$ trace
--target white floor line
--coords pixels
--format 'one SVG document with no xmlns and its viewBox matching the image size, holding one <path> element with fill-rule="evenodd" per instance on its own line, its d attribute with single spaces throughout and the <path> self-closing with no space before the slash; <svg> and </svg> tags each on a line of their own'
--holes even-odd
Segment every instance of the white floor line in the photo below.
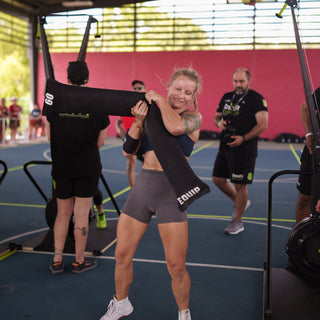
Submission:
<svg viewBox="0 0 320 320">
<path fill-rule="evenodd" d="M 263 272 L 263 268 L 244 267 L 238 266 L 212 264 L 196 263 L 186 262 L 186 265 L 190 267 L 211 268 L 226 269 L 248 271 Z M 33 234 L 44 231 L 50 228 L 43 228 L 36 230 L 30 232 L 14 236 L 1 241 L 0 244 L 6 242 L 11 241 L 20 237 Z M 146 259 L 134 258 L 133 261 L 138 262 L 158 264 L 166 264 L 166 260 Z M 53 252 L 47 252 L 23 250 L 19 250 L 18 252 L 28 253 L 41 254 L 53 255 Z M 220 220 L 225 221 L 230 219 L 208 217 L 210 218 L 200 217 L 188 217 L 191 219 L 199 219 Z M 97 256 L 96 259 L 111 260 L 115 260 L 115 256 Z M 263 222 L 251 221 L 245 221 L 244 223 L 256 224 L 260 225 L 267 226 L 267 223 Z M 274 224 L 271 226 L 278 228 L 288 230 L 292 228 Z M 65 256 L 74 256 L 74 254 L 67 254 L 66 252 Z M 112 219 L 118 219 L 117 217 Z"/>
<path fill-rule="evenodd" d="M 43 152 L 43 156 L 47 161 L 51 161 L 52 159 L 50 158 L 52 157 L 48 155 L 51 154 L 51 149 L 49 149 L 51 148 L 47 149 Z"/>
<path fill-rule="evenodd" d="M 44 228 L 35 230 L 25 233 L 19 234 L 3 240 L 1 242 L 0 240 L 0 245 L 6 242 L 8 242 L 16 239 L 22 237 L 34 234 L 48 230 L 49 230 L 49 227 Z"/>
<path fill-rule="evenodd" d="M 274 184 L 281 183 L 288 183 L 292 184 L 293 183 L 297 183 L 297 179 L 296 177 L 292 177 L 290 178 L 280 178 L 273 182 Z M 116 170 L 106 169 L 102 169 L 103 172 L 105 172 L 117 174 L 122 174 L 122 175 L 126 174 L 126 172 L 122 170 Z M 254 179 L 254 183 L 268 183 L 269 181 L 269 179 Z M 204 181 L 212 181 L 212 177 L 211 176 L 207 176 L 203 177 L 199 176 L 200 179 Z M 196 166 L 192 166 L 192 168 L 196 168 Z M 281 171 L 279 170 L 271 170 L 274 171 Z M 258 171 L 257 169 L 256 171 Z"/>
<path fill-rule="evenodd" d="M 290 184 L 296 184 L 297 182 L 297 178 L 281 178 L 283 179 L 278 179 L 273 182 L 273 184 L 283 183 Z M 269 181 L 269 179 L 255 179 L 254 177 L 253 182 L 254 183 L 268 183 Z M 204 177 L 198 176 L 201 180 L 206 181 L 212 181 L 212 177 Z"/>
<path fill-rule="evenodd" d="M 263 272 L 263 268 L 244 267 L 236 266 L 222 265 L 214 264 L 210 264 L 196 263 L 186 262 L 186 265 L 192 267 L 209 268 L 228 269 L 237 270 L 248 271 Z M 135 258 L 133 260 L 134 262 L 138 262 L 156 264 L 166 264 L 166 260 L 147 259 Z M 52 255 L 55 253 L 51 252 L 44 252 L 24 250 L 19 250 L 18 252 L 38 254 Z M 97 256 L 94 258 L 101 260 L 115 260 L 115 256 Z M 64 256 L 74 256 L 74 254 L 66 253 L 64 253 Z"/>
<path fill-rule="evenodd" d="M 22 237 L 38 233 L 43 232 L 49 230 L 49 227 L 44 227 L 46 228 L 37 229 L 29 232 L 16 235 L 5 239 L 0 241 L 0 245 L 6 242 L 8 242 Z M 117 217 L 115 218 L 108 218 L 108 220 L 116 220 L 119 218 Z"/>
</svg>

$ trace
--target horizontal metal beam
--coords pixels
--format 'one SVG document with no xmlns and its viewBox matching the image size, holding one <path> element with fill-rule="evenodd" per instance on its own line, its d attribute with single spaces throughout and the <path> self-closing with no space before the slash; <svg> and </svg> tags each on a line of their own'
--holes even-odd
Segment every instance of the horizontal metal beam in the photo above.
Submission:
<svg viewBox="0 0 320 320">
<path fill-rule="evenodd" d="M 29 5 L 23 0 L 0 0 L 0 11 L 7 13 L 20 18 L 26 19 L 30 17 L 30 15 L 47 15 L 53 13 L 57 13 L 61 12 L 88 9 L 97 8 L 118 7 L 127 4 L 141 2 L 141 0 L 90 0 L 93 2 L 93 6 L 86 6 L 78 7 L 80 6 L 72 7 L 66 7 L 62 5 L 63 0 L 56 1 L 54 5 L 50 4 L 52 2 L 47 0 L 47 5 L 42 4 L 46 1 L 33 1 L 34 5 Z M 145 0 L 148 1 L 154 1 L 152 0 Z"/>
</svg>

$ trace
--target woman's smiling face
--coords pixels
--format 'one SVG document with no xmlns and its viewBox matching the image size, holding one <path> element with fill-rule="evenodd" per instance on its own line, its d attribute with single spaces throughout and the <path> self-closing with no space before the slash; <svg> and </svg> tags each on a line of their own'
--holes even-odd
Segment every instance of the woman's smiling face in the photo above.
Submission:
<svg viewBox="0 0 320 320">
<path fill-rule="evenodd" d="M 182 75 L 176 78 L 169 87 L 168 91 L 168 95 L 167 98 L 170 105 L 173 109 L 185 109 L 186 107 L 193 106 L 193 98 L 195 93 L 196 85 L 194 81 L 185 76 Z"/>
</svg>

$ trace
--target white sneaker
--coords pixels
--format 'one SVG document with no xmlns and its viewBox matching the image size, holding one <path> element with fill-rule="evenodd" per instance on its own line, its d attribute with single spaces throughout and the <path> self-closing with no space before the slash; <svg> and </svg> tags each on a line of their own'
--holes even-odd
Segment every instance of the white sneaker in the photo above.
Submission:
<svg viewBox="0 0 320 320">
<path fill-rule="evenodd" d="M 109 303 L 107 312 L 105 314 L 100 320 L 117 320 L 123 317 L 127 316 L 133 312 L 133 307 L 128 298 L 128 297 L 119 301 L 117 300 L 115 296 L 114 296 L 110 303 Z"/>
<path fill-rule="evenodd" d="M 247 200 L 246 206 L 244 212 L 248 209 L 251 204 L 251 201 L 249 200 Z M 232 219 L 230 220 L 234 220 L 235 218 L 236 213 L 235 210 L 235 206 L 232 214 Z"/>
<path fill-rule="evenodd" d="M 186 310 L 180 311 L 179 312 L 179 316 L 178 320 L 191 320 L 191 314 L 189 309 Z"/>
</svg>

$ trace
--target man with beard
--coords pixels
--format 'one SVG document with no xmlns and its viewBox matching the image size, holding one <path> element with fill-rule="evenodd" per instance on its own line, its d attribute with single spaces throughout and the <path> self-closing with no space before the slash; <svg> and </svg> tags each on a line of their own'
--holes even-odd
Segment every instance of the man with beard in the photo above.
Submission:
<svg viewBox="0 0 320 320">
<path fill-rule="evenodd" d="M 244 229 L 242 221 L 242 216 L 249 205 L 247 184 L 252 184 L 255 164 L 255 160 L 257 156 L 257 148 L 258 136 L 268 127 L 268 111 L 266 101 L 263 96 L 250 88 L 250 73 L 248 69 L 240 67 L 233 74 L 233 83 L 234 91 L 224 94 L 220 102 L 214 117 L 214 124 L 221 130 L 219 150 L 215 162 L 212 175 L 214 184 L 234 202 L 234 209 L 229 226 L 225 229 L 225 233 L 233 235 L 242 232 Z"/>
</svg>

